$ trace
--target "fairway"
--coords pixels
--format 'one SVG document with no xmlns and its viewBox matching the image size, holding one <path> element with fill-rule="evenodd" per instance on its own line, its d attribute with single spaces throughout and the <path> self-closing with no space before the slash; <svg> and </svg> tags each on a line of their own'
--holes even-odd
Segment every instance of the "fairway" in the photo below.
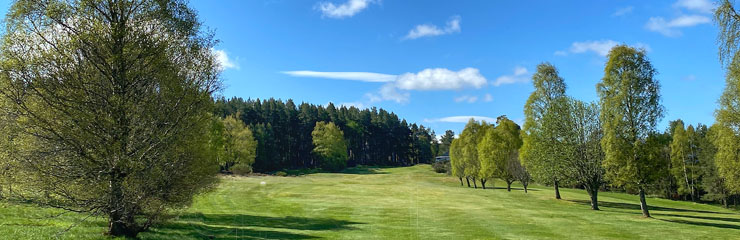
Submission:
<svg viewBox="0 0 740 240">
<path fill-rule="evenodd" d="M 740 235 L 740 214 L 715 206 L 653 198 L 648 199 L 654 219 L 641 218 L 637 197 L 619 193 L 601 193 L 600 198 L 602 211 L 589 211 L 588 197 L 583 190 L 562 189 L 564 200 L 553 200 L 553 190 L 534 185 L 526 195 L 518 186 L 507 193 L 502 182 L 495 183 L 497 188 L 484 190 L 461 187 L 457 179 L 433 172 L 429 165 L 418 165 L 411 167 L 387 168 L 351 168 L 340 174 L 319 173 L 293 177 L 235 177 L 225 176 L 216 191 L 196 198 L 192 207 L 182 211 L 177 219 L 139 235 L 143 239 L 202 239 L 212 237 L 219 239 L 310 239 L 315 238 L 348 239 L 623 239 L 657 239 L 663 236 L 687 239 L 732 239 Z M 47 239 L 85 217 L 72 213 L 58 215 L 61 211 L 7 203 L 0 203 L 0 236 L 16 239 Z M 104 219 L 88 218 L 60 237 L 64 239 L 89 239 L 104 238 L 105 225 Z"/>
</svg>

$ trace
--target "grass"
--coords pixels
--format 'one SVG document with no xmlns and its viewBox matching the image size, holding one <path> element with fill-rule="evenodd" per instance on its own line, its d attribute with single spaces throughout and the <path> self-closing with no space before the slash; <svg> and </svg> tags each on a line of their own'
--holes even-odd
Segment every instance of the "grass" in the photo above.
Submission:
<svg viewBox="0 0 740 240">
<path fill-rule="evenodd" d="M 140 235 L 142 239 L 301 239 L 328 238 L 355 239 L 693 239 L 735 239 L 740 233 L 740 213 L 710 205 L 653 198 L 648 199 L 653 218 L 641 218 L 637 196 L 616 193 L 600 193 L 600 211 L 589 211 L 588 196 L 583 190 L 561 189 L 564 200 L 554 200 L 552 189 L 533 186 L 526 195 L 519 186 L 507 193 L 502 182 L 496 182 L 497 189 L 473 189 L 461 187 L 457 179 L 433 172 L 429 164 L 402 168 L 354 168 L 338 174 L 324 173 L 307 174 L 295 177 L 240 177 L 224 176 L 220 187 L 211 193 L 195 198 L 193 206 L 179 213 L 179 217 Z M 0 202 L 0 238 L 17 239 L 49 239 L 76 222 L 81 222 L 59 237 L 66 239 L 89 239 L 104 238 L 105 221 L 98 218 L 83 219 L 83 215 L 69 213 L 56 216 L 62 211 Z"/>
</svg>

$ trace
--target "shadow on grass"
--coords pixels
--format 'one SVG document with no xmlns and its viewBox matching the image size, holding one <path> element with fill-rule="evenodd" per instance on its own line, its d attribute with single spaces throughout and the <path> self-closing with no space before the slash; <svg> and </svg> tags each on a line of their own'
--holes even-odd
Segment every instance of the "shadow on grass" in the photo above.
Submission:
<svg viewBox="0 0 740 240">
<path fill-rule="evenodd" d="M 719 217 L 705 216 L 692 216 L 688 215 L 668 214 L 657 213 L 651 215 L 658 216 L 681 217 L 686 218 L 690 218 L 706 220 L 723 221 L 727 222 L 740 223 L 740 219 L 734 218 Z"/>
<path fill-rule="evenodd" d="M 299 234 L 287 232 L 249 229 L 252 227 L 269 228 L 292 230 L 309 230 L 318 231 L 341 230 L 351 230 L 356 229 L 350 225 L 362 223 L 341 220 L 321 218 L 285 217 L 274 217 L 258 216 L 238 214 L 208 214 L 197 213 L 182 215 L 177 219 L 156 228 L 152 233 L 156 234 L 188 236 L 200 239 L 236 237 L 247 239 L 310 239 L 319 237 L 303 234 Z"/>
<path fill-rule="evenodd" d="M 351 168 L 348 168 L 341 171 L 340 173 L 347 174 L 389 174 L 386 172 L 382 172 L 383 168 L 371 167 L 355 167 Z"/>
<path fill-rule="evenodd" d="M 733 214 L 731 213 L 727 213 L 710 211 L 700 210 L 683 209 L 679 208 L 673 208 L 656 206 L 652 205 L 648 201 L 648 209 L 651 210 L 663 211 L 686 212 L 696 213 L 717 214 Z M 635 210 L 641 210 L 640 205 L 636 203 L 618 203 L 612 202 L 598 201 L 599 207 L 614 208 L 622 209 Z M 590 201 L 586 200 L 568 200 L 568 201 L 576 203 L 590 206 Z"/>
<path fill-rule="evenodd" d="M 669 222 L 677 223 L 694 225 L 699 226 L 707 226 L 720 228 L 740 230 L 740 225 L 736 225 L 720 223 L 712 223 L 706 222 L 690 221 L 686 220 L 670 219 L 657 219 L 659 220 Z M 688 216 L 681 216 L 684 217 L 690 217 Z"/>
</svg>

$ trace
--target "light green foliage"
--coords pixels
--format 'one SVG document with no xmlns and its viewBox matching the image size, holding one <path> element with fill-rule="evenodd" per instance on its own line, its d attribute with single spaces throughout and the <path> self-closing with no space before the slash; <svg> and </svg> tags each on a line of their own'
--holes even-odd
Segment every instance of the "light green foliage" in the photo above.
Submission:
<svg viewBox="0 0 740 240">
<path fill-rule="evenodd" d="M 224 177 L 216 191 L 197 197 L 192 206 L 182 211 L 178 218 L 139 235 L 141 240 L 265 239 L 606 239 L 737 239 L 740 216 L 737 212 L 712 205 L 654 198 L 648 199 L 662 213 L 654 219 L 639 218 L 639 208 L 634 203 L 638 197 L 622 193 L 604 192 L 600 196 L 603 202 L 602 211 L 587 211 L 589 195 L 583 190 L 562 188 L 569 201 L 551 201 L 552 189 L 533 184 L 528 195 L 515 188 L 511 193 L 504 191 L 476 191 L 459 187 L 458 179 L 435 173 L 428 165 L 422 164 L 417 166 L 390 168 L 351 168 L 346 171 L 373 172 L 381 174 L 310 174 L 299 177 Z M 86 218 L 84 214 L 68 213 L 52 219 L 61 211 L 0 202 L 0 237 L 10 239 L 55 239 L 54 235 L 76 222 Z M 105 220 L 92 217 L 58 237 L 63 240 L 111 239 L 99 233 L 106 225 Z"/>
<path fill-rule="evenodd" d="M 601 107 L 601 120 L 604 125 L 604 137 L 601 142 L 606 155 L 604 164 L 607 169 L 607 175 L 615 185 L 640 185 L 650 183 L 654 178 L 651 169 L 646 168 L 650 160 L 642 150 L 645 141 L 654 130 L 657 122 L 663 115 L 663 109 L 660 104 L 659 83 L 654 77 L 656 72 L 647 58 L 644 51 L 635 49 L 625 45 L 620 45 L 615 47 L 610 51 L 603 79 L 597 86 Z"/>
<path fill-rule="evenodd" d="M 462 152 L 463 147 L 462 145 L 462 141 L 459 137 L 451 141 L 450 148 L 450 153 L 449 151 L 451 169 L 452 175 L 461 178 L 465 177 L 464 158 Z"/>
<path fill-rule="evenodd" d="M 252 132 L 244 123 L 233 116 L 228 116 L 223 119 L 224 133 L 224 143 L 223 148 L 224 152 L 223 157 L 218 160 L 223 169 L 228 171 L 231 166 L 239 166 L 239 171 L 243 173 L 248 170 L 255 160 L 257 143 L 253 136 Z"/>
<path fill-rule="evenodd" d="M 597 91 L 600 98 L 601 111 L 600 116 L 604 130 L 604 136 L 601 141 L 602 147 L 605 153 L 604 165 L 607 177 L 614 185 L 639 188 L 640 195 L 644 196 L 645 185 L 654 182 L 659 175 L 654 166 L 657 158 L 651 157 L 655 146 L 646 141 L 651 134 L 655 132 L 656 123 L 663 115 L 663 108 L 660 104 L 660 85 L 654 77 L 656 71 L 648 60 L 644 50 L 640 50 L 624 45 L 618 45 L 611 49 L 609 53 L 602 80 L 597 86 Z M 643 215 L 649 216 L 643 197 L 640 202 L 643 209 Z"/>
<path fill-rule="evenodd" d="M 495 177 L 500 178 L 509 184 L 516 180 L 513 170 L 516 165 L 512 165 L 512 161 L 519 161 L 518 155 L 519 149 L 522 144 L 520 129 L 518 125 L 504 116 L 498 117 L 498 125 L 494 128 L 489 128 L 478 144 L 480 167 L 480 177 L 490 178 Z"/>
<path fill-rule="evenodd" d="M 593 103 L 587 103 L 573 99 L 568 99 L 565 103 L 567 104 L 568 114 L 563 118 L 568 127 L 563 129 L 562 148 L 567 153 L 563 163 L 569 178 L 580 185 L 584 187 L 591 197 L 591 207 L 595 210 L 599 209 L 597 200 L 598 192 L 604 183 L 604 170 L 602 165 L 604 157 L 600 142 L 603 136 L 603 131 L 599 115 L 599 109 L 597 104 Z"/>
<path fill-rule="evenodd" d="M 535 180 L 542 183 L 550 183 L 561 180 L 565 176 L 562 161 L 566 157 L 559 142 L 564 122 L 560 118 L 565 115 L 565 110 L 559 102 L 564 101 L 566 86 L 563 79 L 559 76 L 556 68 L 548 63 L 543 63 L 537 66 L 537 71 L 532 77 L 534 88 L 524 107 L 525 120 L 522 131 L 523 145 L 520 152 L 521 162 L 532 174 Z"/>
<path fill-rule="evenodd" d="M 740 148 L 740 63 L 737 52 L 740 39 L 740 17 L 729 0 L 722 0 L 715 11 L 715 20 L 719 27 L 719 36 L 718 36 L 720 59 L 727 66 L 726 83 L 724 91 L 719 100 L 719 108 L 716 112 L 716 136 L 714 144 L 717 148 L 717 153 L 715 157 L 715 163 L 720 176 L 724 179 L 728 190 L 733 193 L 740 193 L 740 152 L 736 150 Z"/>
<path fill-rule="evenodd" d="M 317 122 L 312 134 L 312 139 L 314 146 L 313 152 L 320 157 L 320 166 L 324 169 L 330 171 L 337 171 L 345 169 L 348 157 L 347 154 L 347 144 L 344 138 L 343 132 L 332 122 L 327 123 L 325 122 Z"/>
<path fill-rule="evenodd" d="M 155 1 L 147 0 L 125 1 L 53 1 L 15 1 L 7 15 L 6 26 L 0 47 L 0 96 L 9 105 L 3 109 L 15 117 L 11 123 L 15 129 L 23 129 L 12 142 L 12 156 L 19 165 L 14 174 L 22 177 L 23 191 L 17 194 L 42 204 L 107 217 L 110 223 L 109 234 L 132 236 L 163 219 L 170 210 L 189 205 L 193 196 L 208 189 L 216 182 L 217 165 L 211 157 L 208 145 L 208 135 L 212 105 L 211 94 L 220 88 L 219 65 L 211 50 L 216 41 L 202 31 L 196 14 L 182 1 Z"/>
<path fill-rule="evenodd" d="M 483 133 L 485 133 L 490 126 L 490 125 L 484 122 L 478 122 L 471 118 L 466 125 L 459 138 L 461 142 L 462 167 L 465 177 L 477 178 L 480 172 L 480 161 L 478 158 L 478 144 Z"/>
<path fill-rule="evenodd" d="M 689 125 L 688 129 L 684 129 L 684 122 L 678 119 L 672 133 L 671 152 L 670 156 L 671 160 L 671 166 L 670 173 L 674 178 L 678 186 L 678 193 L 684 195 L 690 195 L 693 200 L 695 192 L 696 194 L 695 185 L 697 178 L 695 166 L 696 152 L 695 154 L 696 146 L 694 145 L 696 138 L 696 134 L 693 126 Z"/>
</svg>

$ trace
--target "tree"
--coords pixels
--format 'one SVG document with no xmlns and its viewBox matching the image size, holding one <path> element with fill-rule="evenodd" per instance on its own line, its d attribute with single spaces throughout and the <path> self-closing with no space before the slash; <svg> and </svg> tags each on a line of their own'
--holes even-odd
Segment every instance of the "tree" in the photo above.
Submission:
<svg viewBox="0 0 740 240">
<path fill-rule="evenodd" d="M 602 166 L 604 155 L 601 146 L 601 140 L 603 136 L 603 131 L 599 115 L 599 107 L 594 103 L 585 103 L 581 101 L 573 99 L 567 101 L 569 115 L 568 113 L 566 120 L 570 127 L 566 129 L 564 137 L 564 149 L 567 153 L 564 163 L 572 179 L 577 183 L 585 188 L 590 197 L 592 210 L 599 210 L 598 203 L 598 191 L 604 183 L 604 170 Z"/>
<path fill-rule="evenodd" d="M 709 201 L 718 201 L 726 207 L 728 206 L 728 198 L 730 197 L 730 193 L 725 184 L 725 180 L 719 173 L 714 158 L 717 152 L 717 148 L 714 144 L 714 139 L 716 139 L 717 129 L 715 124 L 706 131 L 706 134 L 699 144 L 702 150 L 700 154 L 701 163 L 700 170 L 702 174 L 702 187 L 707 193 L 701 197 L 702 200 Z"/>
<path fill-rule="evenodd" d="M 319 165 L 324 169 L 330 171 L 338 171 L 345 168 L 348 156 L 347 155 L 347 145 L 342 131 L 332 122 L 327 123 L 325 122 L 317 122 L 315 127 L 312 133 L 314 148 L 313 152 L 318 155 L 321 160 Z"/>
<path fill-rule="evenodd" d="M 255 160 L 257 143 L 254 138 L 252 132 L 244 123 L 233 116 L 228 116 L 222 120 L 224 128 L 223 156 L 219 161 L 222 171 L 228 172 L 232 166 L 243 166 L 242 168 L 250 169 Z"/>
<path fill-rule="evenodd" d="M 740 152 L 737 151 L 740 147 L 740 64 L 737 52 L 740 39 L 740 16 L 735 10 L 732 3 L 728 0 L 722 0 L 715 11 L 715 20 L 719 27 L 719 34 L 718 38 L 720 59 L 727 68 L 726 81 L 725 88 L 719 100 L 719 108 L 715 111 L 716 123 L 716 136 L 714 144 L 717 148 L 717 152 L 714 160 L 719 176 L 723 179 L 728 191 L 735 194 L 740 193 Z"/>
<path fill-rule="evenodd" d="M 454 132 L 451 130 L 446 130 L 444 135 L 440 136 L 439 154 L 443 155 L 445 154 L 449 154 L 450 148 L 452 142 L 455 138 Z"/>
<path fill-rule="evenodd" d="M 195 11 L 189 9 L 184 1 L 121 0 L 117 1 L 16 1 L 9 11 L 6 21 L 6 31 L 0 46 L 0 96 L 12 104 L 5 109 L 16 119 L 11 124 L 23 131 L 13 141 L 13 158 L 21 164 L 17 174 L 24 177 L 24 197 L 49 206 L 108 218 L 110 235 L 133 237 L 162 219 L 169 210 L 188 205 L 194 195 L 207 190 L 217 182 L 217 165 L 210 154 L 207 137 L 212 107 L 211 94 L 220 88 L 220 67 L 212 50 L 216 40 L 202 30 Z"/>
<path fill-rule="evenodd" d="M 480 161 L 478 157 L 478 144 L 482 136 L 490 126 L 484 122 L 478 122 L 471 118 L 466 125 L 460 136 L 461 143 L 462 161 L 464 176 L 468 179 L 473 180 L 474 187 L 477 188 L 476 178 L 480 175 Z"/>
<path fill-rule="evenodd" d="M 605 68 L 605 75 L 597 86 L 597 90 L 601 104 L 600 118 L 604 126 L 604 136 L 600 142 L 605 153 L 604 165 L 608 177 L 616 185 L 621 186 L 634 187 L 638 189 L 643 216 L 650 217 L 645 198 L 645 186 L 655 180 L 655 171 L 650 167 L 655 159 L 649 157 L 650 146 L 647 141 L 649 136 L 653 133 L 657 122 L 663 115 L 663 108 L 660 104 L 659 83 L 654 77 L 656 71 L 647 58 L 644 50 L 640 50 L 624 45 L 618 45 L 610 50 Z"/>
<path fill-rule="evenodd" d="M 548 63 L 542 63 L 537 66 L 537 71 L 532 77 L 534 88 L 524 107 L 525 121 L 523 127 L 523 144 L 520 157 L 523 165 L 529 170 L 537 182 L 552 183 L 554 187 L 556 199 L 561 199 L 559 188 L 560 183 L 566 175 L 563 169 L 562 160 L 565 156 L 559 141 L 564 122 L 558 118 L 565 115 L 564 109 L 558 107 L 557 102 L 565 98 L 566 85 L 554 66 Z"/>
<path fill-rule="evenodd" d="M 495 142 L 497 155 L 495 162 L 497 171 L 496 175 L 507 183 L 507 191 L 511 191 L 511 185 L 517 178 L 513 170 L 519 170 L 521 169 L 516 169 L 519 162 L 519 150 L 522 145 L 520 130 L 520 128 L 517 124 L 510 120 L 505 116 L 501 116 L 497 118 L 497 125 L 493 132 L 497 133 L 498 137 Z"/>
<path fill-rule="evenodd" d="M 691 133 L 689 133 L 685 130 L 683 121 L 678 120 L 672 134 L 671 151 L 671 168 L 670 172 L 678 184 L 678 193 L 686 196 L 688 194 L 693 202 L 695 200 L 694 180 L 693 174 L 690 172 L 694 166 L 691 165 L 692 159 L 691 149 L 689 138 L 689 134 L 693 134 L 693 127 L 690 127 Z"/>
<path fill-rule="evenodd" d="M 452 140 L 449 152 L 451 169 L 452 175 L 458 177 L 460 181 L 461 186 L 464 186 L 462 179 L 464 176 L 465 178 L 464 161 L 462 151 L 461 140 L 459 138 Z M 469 186 L 469 180 L 468 182 L 468 188 Z"/>
</svg>

